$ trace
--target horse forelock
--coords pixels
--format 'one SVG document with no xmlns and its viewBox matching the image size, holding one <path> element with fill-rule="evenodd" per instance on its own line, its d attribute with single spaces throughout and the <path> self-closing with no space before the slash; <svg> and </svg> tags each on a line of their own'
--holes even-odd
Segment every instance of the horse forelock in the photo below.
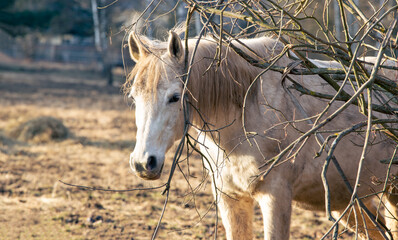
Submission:
<svg viewBox="0 0 398 240">
<path fill-rule="evenodd" d="M 166 51 L 167 43 L 156 40 L 152 40 L 145 36 L 135 32 L 135 34 L 140 43 L 146 50 L 149 54 L 141 57 L 138 62 L 136 62 L 132 71 L 128 74 L 127 79 L 123 86 L 123 90 L 125 94 L 129 94 L 133 86 L 140 92 L 152 94 L 156 94 L 156 89 L 159 83 L 160 77 L 163 71 L 163 67 L 161 62 L 161 58 L 162 54 Z"/>
<path fill-rule="evenodd" d="M 124 85 L 124 89 L 125 93 L 129 93 L 134 86 L 135 91 L 145 95 L 149 98 L 151 96 L 155 96 L 157 92 L 157 88 L 159 84 L 163 70 L 161 62 L 157 56 L 150 54 L 137 62 L 133 69 L 130 73 L 126 82 Z"/>
</svg>

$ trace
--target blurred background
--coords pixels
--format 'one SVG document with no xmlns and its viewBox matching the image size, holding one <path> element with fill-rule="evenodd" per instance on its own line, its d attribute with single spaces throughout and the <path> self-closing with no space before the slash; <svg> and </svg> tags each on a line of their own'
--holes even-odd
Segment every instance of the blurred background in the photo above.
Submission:
<svg viewBox="0 0 398 240">
<path fill-rule="evenodd" d="M 145 8 L 149 1 L 119 1 L 114 4 L 110 1 L 102 0 L 86 0 L 82 1 L 72 0 L 2 0 L 0 4 L 0 68 L 5 69 L 22 69 L 27 70 L 37 67 L 44 69 L 61 69 L 66 66 L 104 74 L 111 85 L 112 80 L 112 68 L 124 66 L 122 56 L 125 52 L 123 51 L 122 42 L 127 30 Z M 176 12 L 158 18 L 151 25 L 153 29 L 170 29 L 177 21 Z M 164 11 L 173 7 L 179 1 L 167 1 L 164 6 L 159 7 L 156 11 Z M 128 66 L 132 64 L 128 57 L 124 59 Z"/>
<path fill-rule="evenodd" d="M 134 1 L 86 0 L 82 1 L 74 0 L 2 0 L 0 4 L 0 68 L 15 69 L 29 69 L 39 65 L 42 69 L 62 68 L 66 65 L 74 65 L 77 69 L 94 71 L 102 74 L 112 84 L 112 72 L 115 67 L 122 67 L 125 60 L 129 67 L 133 64 L 128 57 L 123 60 L 123 55 L 128 56 L 126 49 L 123 45 L 126 33 L 148 5 L 148 10 L 142 17 L 145 21 L 146 30 L 145 34 L 155 38 L 165 38 L 165 33 L 178 23 L 183 22 L 186 16 L 186 6 L 178 0 L 160 1 L 151 5 L 152 0 Z M 355 2 L 368 17 L 376 9 L 384 4 L 391 5 L 382 0 L 374 1 L 356 1 Z M 337 14 L 334 19 L 330 19 L 330 24 L 336 31 L 337 39 L 342 39 L 342 27 Z M 321 1 L 315 1 L 309 9 L 313 8 L 314 16 L 321 20 L 323 14 Z M 196 15 L 192 28 L 191 35 L 198 35 L 202 25 L 199 17 Z M 359 25 L 357 26 L 353 17 L 349 15 L 350 30 L 352 34 L 358 31 Z M 309 23 L 308 29 L 318 30 L 314 23 Z M 239 20 L 238 24 L 242 27 L 249 26 L 246 22 Z M 338 9 L 338 5 L 334 3 L 334 11 Z M 247 30 L 254 32 L 254 27 Z"/>
</svg>

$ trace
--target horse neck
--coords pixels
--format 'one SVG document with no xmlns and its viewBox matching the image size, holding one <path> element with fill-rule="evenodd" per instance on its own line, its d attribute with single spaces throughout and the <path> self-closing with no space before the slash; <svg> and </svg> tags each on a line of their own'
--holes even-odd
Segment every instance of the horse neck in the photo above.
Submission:
<svg viewBox="0 0 398 240">
<path fill-rule="evenodd" d="M 228 124 L 241 115 L 242 107 L 244 101 L 253 101 L 257 93 L 257 83 L 253 86 L 249 95 L 245 98 L 246 93 L 251 83 L 262 70 L 252 66 L 246 61 L 230 49 L 222 47 L 221 61 L 217 62 L 216 56 L 217 48 L 217 43 L 208 40 L 204 40 L 199 43 L 192 66 L 190 76 L 188 80 L 189 97 L 193 106 L 193 120 L 198 123 L 205 121 L 211 123 Z M 188 51 L 192 55 L 193 47 Z M 191 47 L 195 45 L 193 41 Z"/>
<path fill-rule="evenodd" d="M 214 58 L 216 51 L 216 44 L 209 41 L 199 44 L 188 83 L 189 94 L 192 105 L 191 112 L 192 121 L 196 127 L 206 130 L 216 130 L 223 138 L 230 139 L 244 137 L 242 115 L 245 110 L 245 124 L 248 131 L 260 131 L 269 127 L 264 125 L 262 113 L 264 109 L 260 110 L 260 105 L 265 103 L 265 99 L 272 103 L 278 103 L 278 107 L 284 110 L 289 109 L 286 105 L 286 97 L 280 82 L 281 80 L 281 74 L 276 72 L 268 71 L 250 87 L 249 94 L 245 97 L 246 93 L 254 79 L 262 72 L 262 69 L 254 67 L 231 50 L 224 47 L 222 59 L 218 67 L 215 63 Z M 276 64 L 282 66 L 287 66 L 289 61 L 288 57 L 284 57 Z M 257 47 L 258 50 L 261 43 L 264 49 L 266 45 L 260 42 L 252 42 L 250 47 Z M 274 124 L 280 120 L 276 118 L 266 124 Z M 271 54 L 263 50 L 262 56 L 267 56 Z M 193 49 L 189 49 L 191 55 Z"/>
</svg>

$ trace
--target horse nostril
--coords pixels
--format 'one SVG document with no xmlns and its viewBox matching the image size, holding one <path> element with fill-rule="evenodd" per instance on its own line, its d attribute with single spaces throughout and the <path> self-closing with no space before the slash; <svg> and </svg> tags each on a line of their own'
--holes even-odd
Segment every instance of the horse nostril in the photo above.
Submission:
<svg viewBox="0 0 398 240">
<path fill-rule="evenodd" d="M 149 156 L 148 159 L 146 166 L 147 170 L 151 171 L 151 170 L 155 169 L 157 164 L 156 161 L 156 157 L 154 156 Z"/>
</svg>

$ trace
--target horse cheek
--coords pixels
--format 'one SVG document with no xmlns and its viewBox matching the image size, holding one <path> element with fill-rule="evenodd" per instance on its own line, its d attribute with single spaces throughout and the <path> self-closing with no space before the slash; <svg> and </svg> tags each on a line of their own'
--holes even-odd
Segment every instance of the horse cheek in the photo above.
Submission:
<svg viewBox="0 0 398 240">
<path fill-rule="evenodd" d="M 182 136 L 182 132 L 181 130 L 181 134 L 177 131 L 179 123 L 179 121 L 177 121 L 175 117 L 178 116 L 172 111 L 161 115 L 164 116 L 168 115 L 170 116 L 163 122 L 164 126 L 163 130 L 161 134 L 161 141 L 163 144 L 167 144 L 166 149 L 166 151 L 170 149 L 176 140 L 177 141 Z"/>
<path fill-rule="evenodd" d="M 180 140 L 183 137 L 185 125 L 184 127 L 184 119 L 183 110 L 181 109 L 180 108 L 176 115 L 177 119 L 174 120 L 174 130 L 175 134 L 174 141 Z"/>
</svg>

